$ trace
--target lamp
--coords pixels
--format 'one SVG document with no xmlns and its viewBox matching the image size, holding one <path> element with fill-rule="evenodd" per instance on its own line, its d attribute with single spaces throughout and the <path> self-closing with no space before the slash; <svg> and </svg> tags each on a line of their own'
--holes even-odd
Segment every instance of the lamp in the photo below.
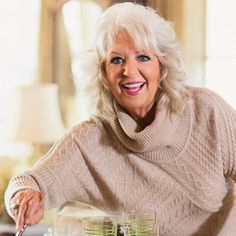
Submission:
<svg viewBox="0 0 236 236">
<path fill-rule="evenodd" d="M 17 141 L 31 142 L 30 143 L 34 144 L 36 153 L 34 153 L 34 157 L 38 155 L 39 145 L 46 144 L 51 144 L 57 140 L 65 131 L 65 129 L 61 117 L 58 98 L 58 86 L 55 84 L 43 84 L 27 87 L 22 87 L 18 89 L 16 104 L 14 111 L 14 115 L 11 116 L 13 120 L 10 122 L 11 126 L 10 137 Z"/>
</svg>

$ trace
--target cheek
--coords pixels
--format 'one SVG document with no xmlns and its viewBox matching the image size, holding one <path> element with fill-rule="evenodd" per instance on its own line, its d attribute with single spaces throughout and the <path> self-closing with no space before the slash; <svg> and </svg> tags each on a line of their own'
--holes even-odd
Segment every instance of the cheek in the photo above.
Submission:
<svg viewBox="0 0 236 236">
<path fill-rule="evenodd" d="M 112 73 L 107 73 L 106 79 L 107 81 L 108 86 L 110 89 L 114 86 L 115 82 L 115 80 Z"/>
<path fill-rule="evenodd" d="M 148 88 L 151 94 L 155 95 L 158 90 L 160 86 L 160 75 L 157 73 L 152 73 L 149 78 L 150 78 L 148 85 Z"/>
<path fill-rule="evenodd" d="M 110 81 L 112 79 L 113 75 L 113 70 L 109 65 L 105 65 L 104 69 L 107 80 Z"/>
<path fill-rule="evenodd" d="M 111 91 L 113 94 L 114 89 L 117 87 L 117 83 L 118 83 L 114 73 L 112 70 L 106 70 L 106 79 L 108 87 Z"/>
<path fill-rule="evenodd" d="M 161 74 L 160 69 L 159 62 L 156 66 L 156 68 L 159 68 L 155 70 L 153 70 L 154 72 L 152 76 L 153 79 L 156 84 L 159 85 L 160 83 L 160 72 Z"/>
<path fill-rule="evenodd" d="M 119 82 L 120 78 L 120 71 L 119 69 L 110 67 L 109 69 L 109 66 L 106 70 L 106 76 L 108 83 L 111 83 L 111 85 L 116 84 Z"/>
<path fill-rule="evenodd" d="M 159 85 L 160 81 L 160 74 L 158 73 L 153 73 L 153 72 L 149 74 L 149 79 L 150 77 L 149 82 L 152 84 L 154 85 L 152 86 Z"/>
</svg>

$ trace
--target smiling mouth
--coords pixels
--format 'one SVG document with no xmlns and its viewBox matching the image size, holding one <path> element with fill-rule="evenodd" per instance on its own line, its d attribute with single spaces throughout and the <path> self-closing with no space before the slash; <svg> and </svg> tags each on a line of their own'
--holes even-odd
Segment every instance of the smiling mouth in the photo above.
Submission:
<svg viewBox="0 0 236 236">
<path fill-rule="evenodd" d="M 143 85 L 144 87 L 145 82 L 137 82 L 135 83 L 127 83 L 122 85 L 122 86 L 129 95 L 136 95 L 140 93 L 142 89 Z"/>
</svg>

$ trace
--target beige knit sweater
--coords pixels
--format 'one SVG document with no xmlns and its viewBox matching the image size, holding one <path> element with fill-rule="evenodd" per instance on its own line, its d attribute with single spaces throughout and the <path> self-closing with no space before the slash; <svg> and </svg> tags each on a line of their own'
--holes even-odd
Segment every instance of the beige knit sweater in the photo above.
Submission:
<svg viewBox="0 0 236 236">
<path fill-rule="evenodd" d="M 154 122 L 142 131 L 136 132 L 137 126 L 134 120 L 121 110 L 117 110 L 118 119 L 111 120 L 107 122 L 96 119 L 83 123 L 75 127 L 56 144 L 47 155 L 37 162 L 31 171 L 15 178 L 11 181 L 5 195 L 6 205 L 9 212 L 9 200 L 16 191 L 27 188 L 32 188 L 46 192 L 45 203 L 47 209 L 57 206 L 69 200 L 76 200 L 91 204 L 103 210 L 121 212 L 129 210 L 155 210 L 160 226 L 160 236 L 205 236 L 218 235 L 231 236 L 236 235 L 236 209 L 233 202 L 234 181 L 236 180 L 236 113 L 218 96 L 212 92 L 205 89 L 189 88 L 193 102 L 188 104 L 183 116 L 170 116 L 166 110 L 157 111 Z"/>
</svg>

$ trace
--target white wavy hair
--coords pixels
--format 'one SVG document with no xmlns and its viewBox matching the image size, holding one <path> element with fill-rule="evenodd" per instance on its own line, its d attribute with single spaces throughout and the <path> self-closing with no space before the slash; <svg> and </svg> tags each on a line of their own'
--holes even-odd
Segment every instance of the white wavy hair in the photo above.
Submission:
<svg viewBox="0 0 236 236">
<path fill-rule="evenodd" d="M 114 104 L 115 100 L 107 85 L 106 76 L 104 72 L 104 64 L 107 53 L 113 42 L 114 38 L 119 32 L 124 31 L 128 33 L 134 40 L 137 47 L 150 50 L 157 56 L 161 64 L 160 87 L 158 90 L 156 97 L 158 104 L 168 104 L 170 111 L 174 113 L 181 114 L 184 109 L 186 104 L 189 99 L 189 95 L 184 83 L 186 78 L 186 74 L 183 68 L 183 57 L 181 49 L 177 40 L 175 32 L 171 24 L 158 15 L 153 9 L 137 4 L 127 2 L 115 4 L 103 12 L 98 22 L 98 25 L 93 42 L 92 41 L 93 48 L 87 51 L 81 65 L 82 76 L 86 89 L 86 99 L 94 109 L 94 113 L 98 116 L 105 119 L 115 115 L 114 108 Z"/>
</svg>

